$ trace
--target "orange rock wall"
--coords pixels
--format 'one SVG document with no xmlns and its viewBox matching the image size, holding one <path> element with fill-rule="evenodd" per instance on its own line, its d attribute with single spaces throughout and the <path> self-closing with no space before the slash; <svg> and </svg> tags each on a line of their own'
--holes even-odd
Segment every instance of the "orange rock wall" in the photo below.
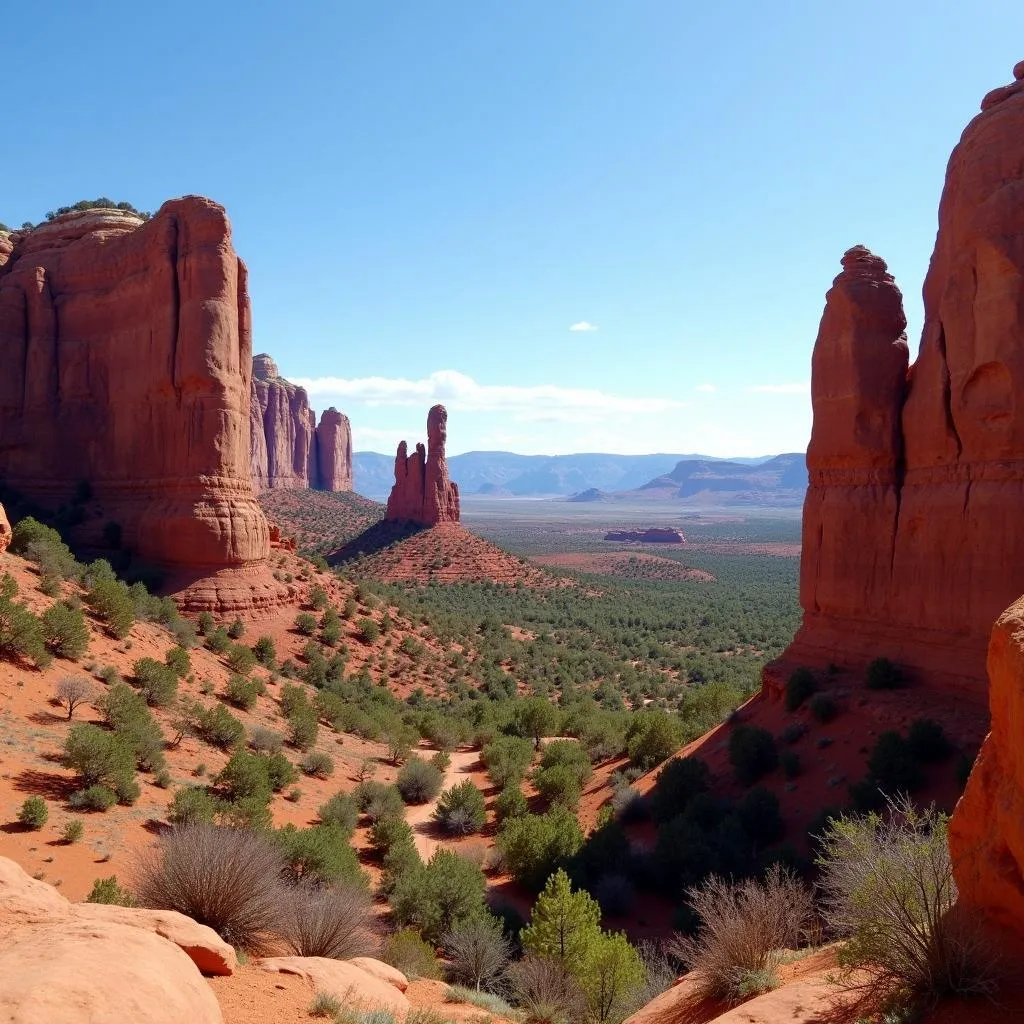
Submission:
<svg viewBox="0 0 1024 1024">
<path fill-rule="evenodd" d="M 994 619 L 1024 588 L 1024 532 L 1018 526 L 1024 499 L 1024 408 L 1018 416 L 1017 398 L 1024 390 L 1024 62 L 1015 69 L 1015 83 L 990 93 L 951 156 L 941 201 L 936 246 L 924 287 L 925 321 L 917 360 L 907 369 L 899 293 L 880 260 L 859 247 L 849 253 L 828 297 L 812 359 L 813 434 L 807 457 L 811 483 L 805 500 L 800 595 L 805 617 L 793 645 L 764 673 L 767 688 L 777 693 L 795 664 L 862 664 L 883 654 L 937 685 L 952 687 L 979 701 L 984 700 L 986 643 Z"/>
<path fill-rule="evenodd" d="M 198 196 L 166 202 L 149 222 L 108 210 L 72 214 L 13 237 L 13 247 L 0 269 L 0 350 L 5 368 L 0 380 L 0 479 L 42 503 L 65 500 L 81 480 L 88 480 L 106 518 L 121 523 L 124 543 L 146 561 L 191 568 L 256 567 L 269 553 L 269 527 L 254 498 L 249 467 L 249 401 L 251 366 L 251 326 L 245 267 L 233 251 L 229 222 L 222 207 Z"/>
</svg>

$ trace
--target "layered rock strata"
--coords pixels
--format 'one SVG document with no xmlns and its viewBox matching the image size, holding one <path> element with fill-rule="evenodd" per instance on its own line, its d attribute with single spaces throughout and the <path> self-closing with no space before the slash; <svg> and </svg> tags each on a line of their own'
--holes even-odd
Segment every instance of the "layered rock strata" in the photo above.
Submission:
<svg viewBox="0 0 1024 1024">
<path fill-rule="evenodd" d="M 983 701 L 987 637 L 997 614 L 1024 589 L 1024 532 L 1017 527 L 1024 498 L 1024 415 L 1018 415 L 1017 401 L 1024 388 L 1024 62 L 1015 69 L 1015 84 L 990 92 L 951 156 L 940 206 L 938 236 L 924 287 L 925 319 L 918 357 L 908 368 L 900 294 L 882 261 L 861 247 L 850 250 L 827 298 L 812 361 L 813 433 L 807 456 L 810 480 L 804 510 L 800 595 L 804 621 L 791 647 L 764 673 L 768 692 L 778 692 L 794 665 L 860 664 L 884 655 L 920 676 Z"/>
<path fill-rule="evenodd" d="M 251 366 L 251 325 L 245 266 L 233 251 L 229 221 L 222 206 L 195 196 L 166 202 L 150 221 L 111 209 L 71 213 L 10 238 L 11 250 L 0 268 L 0 351 L 6 372 L 0 377 L 0 479 L 45 506 L 65 501 L 86 480 L 105 518 L 119 523 L 124 544 L 141 559 L 179 573 L 184 586 L 198 579 L 218 577 L 199 600 L 225 609 L 274 604 L 280 595 L 263 563 L 269 551 L 269 527 L 254 497 L 249 467 L 249 405 Z"/>
<path fill-rule="evenodd" d="M 410 457 L 406 441 L 402 441 L 398 447 L 395 464 L 395 481 L 388 499 L 386 516 L 388 520 L 409 522 L 429 526 L 444 522 L 459 522 L 460 514 L 458 486 L 450 479 L 445 453 L 447 413 L 443 405 L 435 405 L 429 410 L 427 424 L 428 445 L 417 444 L 415 451 Z"/>
<path fill-rule="evenodd" d="M 253 483 L 256 490 L 313 488 L 331 491 L 350 491 L 352 487 L 352 455 L 351 430 L 348 418 L 332 407 L 323 413 L 317 426 L 316 414 L 310 407 L 307 392 L 280 376 L 277 366 L 268 354 L 254 356 L 250 410 L 250 458 Z"/>
</svg>

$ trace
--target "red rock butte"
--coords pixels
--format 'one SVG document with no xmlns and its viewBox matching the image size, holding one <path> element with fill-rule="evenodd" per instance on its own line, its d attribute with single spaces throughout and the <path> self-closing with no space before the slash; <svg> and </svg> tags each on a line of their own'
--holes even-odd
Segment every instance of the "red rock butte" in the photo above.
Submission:
<svg viewBox="0 0 1024 1024">
<path fill-rule="evenodd" d="M 1024 532 L 1019 528 L 1024 492 L 1024 409 L 1019 416 L 1016 398 L 1024 392 L 1024 62 L 1015 69 L 1016 81 L 989 94 L 950 157 L 939 211 L 937 240 L 924 286 L 924 325 L 917 360 L 909 366 L 901 295 L 883 261 L 860 245 L 848 251 L 827 298 L 812 358 L 813 431 L 807 455 L 810 483 L 804 507 L 800 596 L 804 620 L 791 647 L 765 671 L 766 690 L 777 695 L 794 666 L 859 665 L 884 655 L 929 684 L 982 703 L 985 693 L 985 650 L 994 619 L 1024 590 Z"/>
<path fill-rule="evenodd" d="M 257 491 L 312 488 L 329 491 L 352 491 L 352 444 L 349 418 L 332 407 L 323 413 L 317 426 L 316 414 L 310 407 L 306 390 L 281 377 L 270 355 L 258 354 L 253 359 L 250 411 L 250 457 L 253 485 Z"/>
<path fill-rule="evenodd" d="M 427 446 L 417 444 L 415 453 L 409 457 L 406 441 L 402 441 L 398 447 L 395 464 L 395 481 L 387 503 L 387 520 L 409 522 L 430 526 L 445 522 L 459 522 L 460 516 L 458 485 L 450 480 L 445 453 L 447 417 L 445 406 L 435 405 L 429 410 L 427 422 Z"/>
<path fill-rule="evenodd" d="M 185 605 L 239 610 L 278 602 L 281 593 L 263 562 L 270 551 L 268 523 L 255 500 L 249 466 L 249 406 L 251 367 L 251 321 L 246 269 L 234 250 L 225 209 L 208 199 L 191 196 L 166 202 L 148 223 L 133 214 L 104 209 L 70 213 L 29 231 L 12 233 L 0 248 L 0 353 L 5 369 L 0 381 L 0 480 L 46 507 L 67 500 L 81 481 L 88 481 L 105 521 L 120 523 L 123 541 L 140 559 L 169 569 L 183 588 Z"/>
</svg>

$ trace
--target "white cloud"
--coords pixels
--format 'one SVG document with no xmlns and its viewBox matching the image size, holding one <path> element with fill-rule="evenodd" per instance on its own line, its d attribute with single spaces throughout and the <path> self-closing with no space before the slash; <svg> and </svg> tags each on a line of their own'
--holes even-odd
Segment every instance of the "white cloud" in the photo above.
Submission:
<svg viewBox="0 0 1024 1024">
<path fill-rule="evenodd" d="M 696 391 L 704 393 L 712 393 L 718 390 L 715 385 L 708 383 L 704 383 L 695 387 Z"/>
<path fill-rule="evenodd" d="M 756 385 L 748 387 L 746 390 L 751 393 L 784 394 L 805 394 L 810 392 L 810 382 L 796 382 L 794 383 L 776 384 Z"/>
<path fill-rule="evenodd" d="M 571 325 L 568 329 L 572 332 L 587 332 L 599 330 L 599 326 L 585 321 L 581 321 Z"/>
<path fill-rule="evenodd" d="M 371 377 L 350 379 L 335 377 L 295 378 L 294 383 L 305 388 L 310 395 L 337 398 L 343 403 L 360 403 L 370 407 L 391 406 L 425 406 L 441 402 L 451 411 L 499 413 L 523 422 L 561 422 L 570 423 L 599 422 L 611 414 L 649 416 L 687 407 L 687 403 L 668 398 L 622 396 L 595 389 L 565 387 L 547 384 L 525 386 L 480 384 L 470 377 L 456 370 L 438 370 L 419 380 L 399 378 Z"/>
</svg>

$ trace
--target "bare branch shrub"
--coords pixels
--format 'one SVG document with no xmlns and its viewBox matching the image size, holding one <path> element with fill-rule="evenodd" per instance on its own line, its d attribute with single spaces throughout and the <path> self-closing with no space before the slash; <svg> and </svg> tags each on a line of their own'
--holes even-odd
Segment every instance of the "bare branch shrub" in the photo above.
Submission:
<svg viewBox="0 0 1024 1024">
<path fill-rule="evenodd" d="M 947 840 L 947 816 L 932 807 L 919 812 L 906 797 L 890 803 L 886 812 L 832 820 L 822 838 L 818 862 L 822 870 L 819 886 L 826 924 L 837 934 L 848 938 L 840 953 L 840 963 L 846 970 L 846 980 L 868 1002 L 883 1007 L 908 990 L 918 1000 L 928 1002 L 944 994 L 991 995 L 996 987 L 998 966 L 992 950 L 985 944 L 977 922 L 953 910 L 957 895 Z"/>
<path fill-rule="evenodd" d="M 341 959 L 375 955 L 378 945 L 372 930 L 372 912 L 370 898 L 364 890 L 356 886 L 341 884 L 327 889 L 305 884 L 284 891 L 280 933 L 291 953 L 298 956 L 313 956 Z"/>
<path fill-rule="evenodd" d="M 529 1024 L 565 1024 L 582 1019 L 586 1012 L 586 1000 L 578 984 L 559 961 L 528 954 L 510 967 L 508 974 L 511 990 L 515 1004 L 524 1011 Z"/>
<path fill-rule="evenodd" d="M 93 691 L 88 681 L 80 677 L 68 676 L 60 680 L 55 687 L 54 696 L 58 703 L 67 710 L 68 721 L 72 718 L 76 708 L 91 699 L 93 695 Z"/>
<path fill-rule="evenodd" d="M 442 940 L 445 951 L 449 960 L 448 977 L 452 983 L 462 985 L 476 990 L 489 989 L 502 979 L 511 958 L 511 944 L 504 935 L 500 922 L 492 917 L 472 919 L 447 933 Z"/>
<path fill-rule="evenodd" d="M 736 1002 L 769 987 L 783 949 L 795 947 L 813 915 L 812 893 L 796 875 L 776 864 L 768 872 L 763 882 L 753 879 L 736 882 L 712 875 L 702 885 L 687 890 L 687 900 L 701 922 L 696 937 L 676 936 L 668 949 L 694 972 L 700 996 Z"/>
<path fill-rule="evenodd" d="M 176 828 L 154 847 L 141 854 L 136 869 L 133 888 L 140 906 L 178 911 L 214 929 L 226 942 L 254 953 L 263 952 L 278 929 L 282 903 L 280 882 L 283 863 L 280 851 L 272 841 L 255 832 L 202 823 Z"/>
</svg>

